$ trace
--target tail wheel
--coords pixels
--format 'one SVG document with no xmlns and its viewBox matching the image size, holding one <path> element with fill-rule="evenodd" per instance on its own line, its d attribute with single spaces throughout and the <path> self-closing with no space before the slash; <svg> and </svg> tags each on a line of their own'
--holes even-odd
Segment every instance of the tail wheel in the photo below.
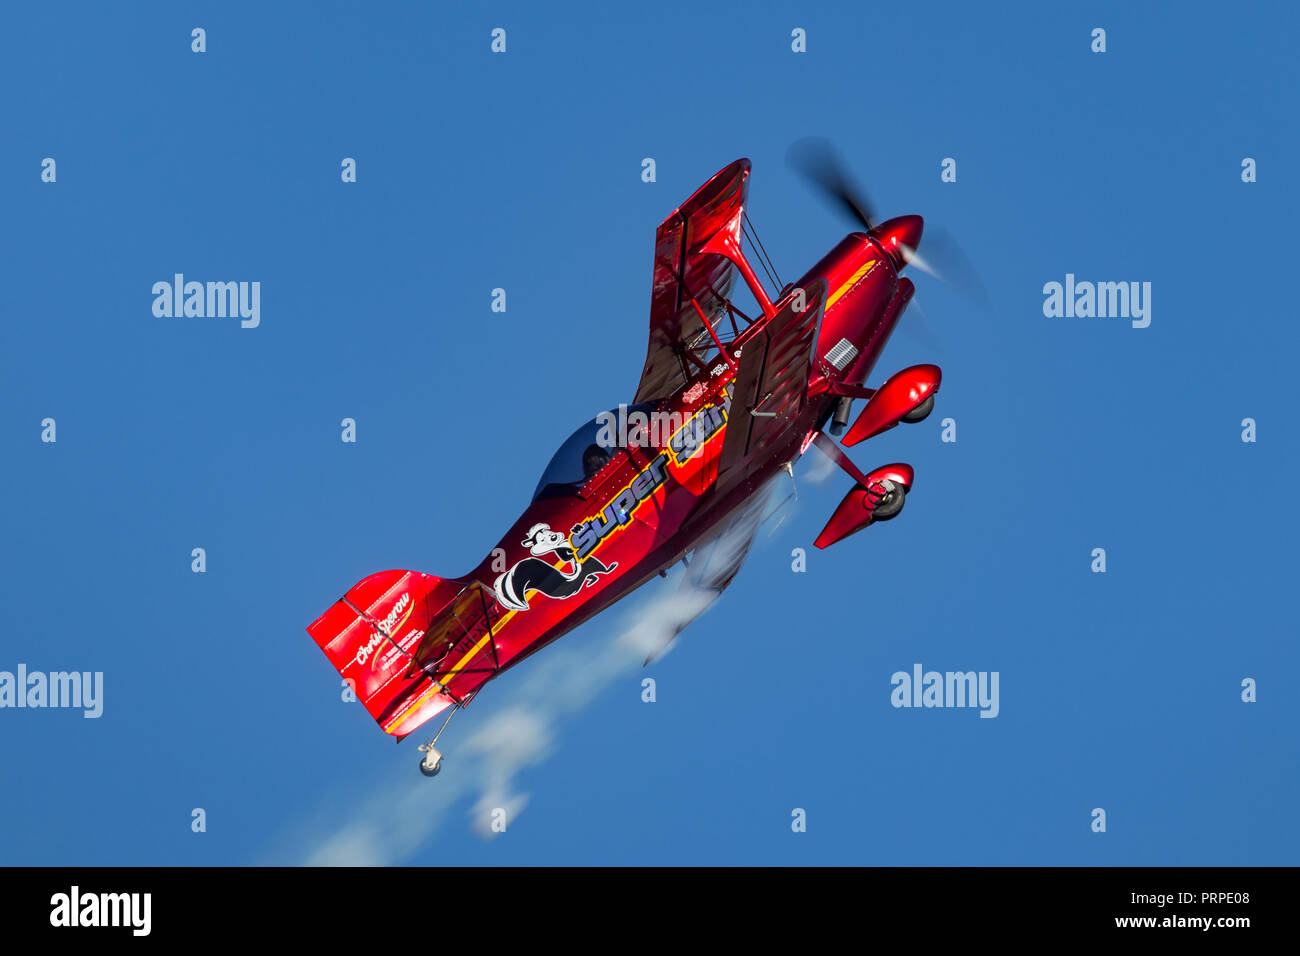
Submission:
<svg viewBox="0 0 1300 956">
<path fill-rule="evenodd" d="M 901 421 L 908 423 L 917 423 L 927 418 L 933 409 L 934 405 L 934 394 L 932 393 L 919 405 L 913 410 L 902 417 Z"/>
<path fill-rule="evenodd" d="M 441 769 L 441 758 L 437 762 L 430 767 L 426 760 L 422 760 L 419 764 L 419 769 L 422 774 L 427 777 L 432 777 L 437 775 Z"/>
<path fill-rule="evenodd" d="M 422 774 L 427 777 L 431 777 L 435 776 L 440 772 L 443 759 L 443 755 L 437 750 L 430 746 L 425 745 L 421 745 L 420 750 L 424 751 L 425 755 L 419 763 L 419 769 Z"/>
<path fill-rule="evenodd" d="M 903 486 L 895 482 L 886 479 L 872 490 L 879 489 L 885 493 L 872 510 L 872 520 L 876 522 L 889 520 L 896 516 L 902 509 L 904 505 L 906 492 Z"/>
</svg>

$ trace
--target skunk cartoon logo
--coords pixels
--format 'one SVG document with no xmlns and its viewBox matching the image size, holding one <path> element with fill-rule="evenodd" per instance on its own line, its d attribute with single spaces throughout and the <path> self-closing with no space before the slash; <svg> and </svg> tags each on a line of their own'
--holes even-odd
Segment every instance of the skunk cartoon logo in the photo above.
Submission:
<svg viewBox="0 0 1300 956">
<path fill-rule="evenodd" d="M 593 585 L 600 575 L 611 572 L 617 568 L 617 561 L 607 566 L 595 557 L 578 560 L 565 535 L 552 530 L 548 523 L 540 523 L 533 526 L 521 543 L 530 550 L 531 556 L 523 559 L 495 579 L 494 590 L 498 600 L 506 608 L 517 611 L 529 610 L 527 592 L 535 591 L 555 599 L 567 599 L 580 591 L 583 587 Z M 544 555 L 553 555 L 572 567 L 566 570 L 545 559 Z"/>
</svg>

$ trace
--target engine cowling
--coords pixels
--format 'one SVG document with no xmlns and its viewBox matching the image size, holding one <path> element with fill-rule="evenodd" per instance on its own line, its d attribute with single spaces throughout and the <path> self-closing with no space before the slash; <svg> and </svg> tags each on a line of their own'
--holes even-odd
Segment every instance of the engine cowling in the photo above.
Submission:
<svg viewBox="0 0 1300 956">
<path fill-rule="evenodd" d="M 914 477 L 914 468 L 902 462 L 879 467 L 866 476 L 866 484 L 856 483 L 842 500 L 814 543 L 817 548 L 823 549 L 859 531 L 873 523 L 874 519 L 873 513 L 883 496 L 882 482 L 889 481 L 902 486 L 905 492 L 910 491 Z"/>
<path fill-rule="evenodd" d="M 905 368 L 894 374 L 873 394 L 842 441 L 844 445 L 851 446 L 894 427 L 907 415 L 919 407 L 938 391 L 942 375 L 940 368 L 932 363 Z"/>
</svg>

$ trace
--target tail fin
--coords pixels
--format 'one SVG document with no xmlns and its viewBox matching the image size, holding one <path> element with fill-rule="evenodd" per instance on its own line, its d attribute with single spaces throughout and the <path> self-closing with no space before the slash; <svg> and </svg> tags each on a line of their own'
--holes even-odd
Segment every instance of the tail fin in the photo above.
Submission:
<svg viewBox="0 0 1300 956">
<path fill-rule="evenodd" d="M 373 574 L 359 582 L 306 629 L 384 732 L 402 737 L 455 702 L 414 661 L 416 650 L 439 611 L 465 586 L 463 580 L 445 579 L 415 571 L 391 570 Z"/>
</svg>

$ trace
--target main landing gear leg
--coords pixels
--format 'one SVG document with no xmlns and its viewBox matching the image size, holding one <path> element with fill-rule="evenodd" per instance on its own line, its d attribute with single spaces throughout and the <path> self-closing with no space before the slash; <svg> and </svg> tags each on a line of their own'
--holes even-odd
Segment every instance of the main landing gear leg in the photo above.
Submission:
<svg viewBox="0 0 1300 956">
<path fill-rule="evenodd" d="M 419 765 L 420 772 L 427 777 L 434 777 L 440 772 L 443 758 L 442 753 L 435 748 L 435 744 L 460 706 L 454 706 L 437 733 L 426 743 L 419 745 L 418 750 L 424 754 Z"/>
</svg>

